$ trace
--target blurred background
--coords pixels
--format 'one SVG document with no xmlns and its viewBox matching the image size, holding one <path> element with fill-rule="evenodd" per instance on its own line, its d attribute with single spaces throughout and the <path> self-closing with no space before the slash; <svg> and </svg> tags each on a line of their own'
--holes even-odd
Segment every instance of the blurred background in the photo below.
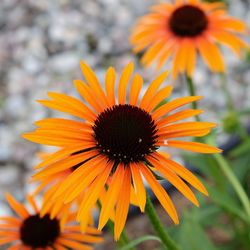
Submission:
<svg viewBox="0 0 250 250">
<path fill-rule="evenodd" d="M 58 91 L 77 96 L 72 84 L 73 80 L 78 78 L 82 79 L 79 63 L 80 59 L 84 59 L 94 70 L 103 84 L 104 74 L 108 66 L 113 65 L 118 72 L 130 61 L 136 61 L 136 71 L 141 73 L 147 84 L 157 75 L 153 68 L 146 70 L 140 67 L 139 58 L 132 54 L 129 42 L 130 31 L 137 18 L 147 12 L 149 7 L 160 1 L 152 0 L 61 0 L 55 1 L 45 0 L 41 1 L 33 0 L 0 0 L 0 6 L 0 205 L 0 216 L 9 212 L 5 202 L 5 193 L 10 192 L 20 200 L 24 199 L 24 193 L 34 190 L 34 184 L 28 184 L 32 171 L 32 167 L 37 163 L 36 152 L 43 149 L 36 145 L 28 142 L 21 138 L 20 134 L 33 129 L 32 125 L 34 121 L 52 115 L 51 111 L 42 107 L 34 100 L 46 98 L 47 91 Z M 205 99 L 201 103 L 203 109 L 206 109 L 204 119 L 218 122 L 224 114 L 226 106 L 220 85 L 221 78 L 217 75 L 212 75 L 199 60 L 198 65 L 194 76 L 194 80 L 198 87 L 199 95 L 204 95 Z M 240 110 L 250 106 L 250 54 L 244 54 L 242 60 L 237 59 L 234 54 L 223 48 L 228 72 L 226 81 L 233 96 L 236 108 Z M 245 21 L 250 27 L 250 0 L 229 0 L 228 5 L 230 14 Z M 130 220 L 128 232 L 133 238 L 143 235 L 148 226 L 146 219 L 143 216 Z M 186 87 L 183 87 L 183 79 L 180 78 L 174 82 L 169 78 L 167 84 L 174 83 L 174 93 L 172 98 L 187 95 Z M 177 194 L 173 194 L 173 198 L 180 211 L 188 204 L 184 198 Z M 226 133 L 220 133 L 222 127 L 218 126 L 218 144 L 226 142 L 230 135 Z M 104 246 L 100 246 L 99 249 L 114 249 L 111 241 Z M 167 222 L 168 216 L 159 208 L 160 217 Z M 155 249 L 153 244 L 147 243 L 140 249 Z M 212 234 L 212 240 L 228 240 L 228 236 L 223 235 L 218 239 Z M 242 120 L 247 123 L 248 115 Z M 174 152 L 176 158 L 180 157 Z"/>
</svg>

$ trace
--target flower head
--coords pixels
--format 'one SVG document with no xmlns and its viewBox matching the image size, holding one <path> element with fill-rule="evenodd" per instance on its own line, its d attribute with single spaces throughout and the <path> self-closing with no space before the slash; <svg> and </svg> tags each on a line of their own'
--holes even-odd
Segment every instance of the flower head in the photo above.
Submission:
<svg viewBox="0 0 250 250">
<path fill-rule="evenodd" d="M 178 73 L 186 72 L 190 77 L 194 70 L 196 62 L 196 55 L 198 51 L 209 68 L 214 72 L 224 72 L 225 68 L 221 52 L 219 51 L 217 43 L 226 45 L 230 48 L 239 56 L 241 49 L 248 46 L 248 45 L 236 35 L 246 33 L 246 27 L 244 23 L 226 14 L 224 3 L 219 2 L 213 3 L 205 3 L 198 0 L 176 0 L 173 4 L 169 3 L 161 3 L 152 7 L 151 12 L 139 19 L 133 30 L 130 41 L 134 47 L 134 52 L 146 51 L 141 60 L 145 66 L 149 66 L 153 61 L 157 61 L 157 68 L 161 68 L 172 55 L 173 75 L 175 78 Z"/>
<path fill-rule="evenodd" d="M 102 242 L 99 231 L 91 226 L 88 226 L 84 234 L 80 233 L 80 227 L 73 223 L 75 218 L 75 213 L 70 213 L 65 217 L 62 213 L 58 214 L 55 218 L 51 218 L 50 213 L 43 215 L 40 214 L 40 210 L 31 196 L 27 196 L 27 199 L 34 211 L 33 213 L 29 213 L 25 206 L 15 200 L 11 195 L 7 194 L 6 197 L 10 206 L 19 217 L 0 217 L 0 245 L 9 244 L 14 244 L 8 248 L 9 250 L 20 249 L 25 249 L 30 250 L 37 249 L 43 249 L 50 250 L 54 249 L 58 250 L 67 248 L 76 249 L 87 249 L 91 250 L 93 248 L 88 244 Z"/>
<path fill-rule="evenodd" d="M 77 218 L 84 230 L 86 222 L 86 213 L 97 201 L 105 190 L 99 221 L 99 230 L 103 227 L 112 216 L 115 208 L 114 221 L 115 225 L 114 232 L 117 240 L 125 224 L 131 199 L 131 189 L 142 212 L 145 209 L 146 193 L 142 178 L 144 177 L 163 206 L 175 223 L 178 223 L 177 213 L 171 200 L 155 177 L 154 172 L 158 171 L 165 177 L 192 202 L 198 206 L 198 202 L 190 188 L 185 184 L 184 179 L 202 193 L 207 194 L 206 190 L 199 180 L 190 172 L 182 166 L 172 160 L 168 154 L 158 150 L 161 146 L 167 149 L 173 147 L 201 153 L 216 153 L 221 151 L 217 148 L 201 143 L 176 140 L 176 138 L 188 136 L 202 136 L 208 134 L 215 124 L 208 122 L 176 122 L 201 113 L 201 110 L 188 109 L 172 113 L 175 109 L 200 99 L 200 96 L 189 96 L 170 101 L 160 107 L 156 108 L 161 102 L 170 96 L 172 89 L 171 85 L 160 88 L 168 73 L 163 73 L 153 81 L 139 102 L 140 91 L 144 82 L 139 74 L 135 74 L 131 82 L 130 90 L 127 99 L 127 89 L 133 70 L 133 63 L 128 64 L 124 69 L 119 80 L 117 99 L 115 93 L 115 84 L 116 74 L 112 66 L 107 70 L 105 82 L 106 94 L 102 89 L 98 80 L 91 68 L 85 63 L 81 61 L 81 68 L 86 79 L 87 84 L 80 80 L 75 80 L 75 86 L 81 96 L 88 104 L 67 95 L 55 93 L 48 93 L 50 100 L 38 101 L 47 107 L 61 111 L 80 118 L 80 120 L 73 120 L 58 118 L 48 118 L 35 123 L 38 127 L 35 131 L 22 135 L 27 139 L 37 143 L 60 147 L 58 151 L 51 155 L 37 166 L 42 169 L 34 176 L 34 180 L 42 180 L 67 169 L 72 169 L 72 166 L 78 166 L 59 186 L 53 196 L 55 200 L 62 200 L 66 203 L 70 203 L 78 197 L 84 190 L 85 194 L 79 207 Z"/>
</svg>

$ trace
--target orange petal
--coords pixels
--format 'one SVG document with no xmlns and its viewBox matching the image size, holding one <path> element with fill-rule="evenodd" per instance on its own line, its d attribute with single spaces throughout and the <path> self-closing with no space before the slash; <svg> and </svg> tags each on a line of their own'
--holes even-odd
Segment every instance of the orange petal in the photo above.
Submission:
<svg viewBox="0 0 250 250">
<path fill-rule="evenodd" d="M 129 101 L 130 105 L 136 105 L 137 103 L 140 92 L 141 89 L 143 84 L 143 80 L 141 76 L 137 74 L 136 73 L 132 81 L 132 84 L 130 92 L 130 97 Z"/>
<path fill-rule="evenodd" d="M 126 101 L 126 89 L 132 73 L 133 73 L 133 69 L 134 67 L 133 63 L 129 63 L 124 69 L 121 75 L 118 87 L 118 103 L 120 104 L 124 104 Z"/>
<path fill-rule="evenodd" d="M 161 128 L 158 132 L 159 136 L 162 133 L 175 132 L 191 130 L 199 130 L 204 129 L 213 128 L 217 126 L 217 124 L 212 122 L 183 122 L 176 124 L 172 124 Z"/>
<path fill-rule="evenodd" d="M 198 115 L 204 112 L 203 110 L 192 109 L 188 109 L 186 110 L 182 110 L 163 118 L 157 121 L 157 126 L 160 128 L 165 126 L 171 123 L 184 119 L 197 115 Z"/>
<path fill-rule="evenodd" d="M 90 68 L 88 64 L 81 60 L 80 65 L 82 72 L 85 77 L 87 81 L 87 82 L 97 97 L 100 102 L 101 102 L 103 106 L 107 106 L 108 104 L 107 98 L 106 97 L 98 80 L 95 74 L 91 68 Z"/>
<path fill-rule="evenodd" d="M 148 106 L 146 107 L 145 108 L 146 111 L 150 112 L 160 103 L 167 98 L 168 98 L 172 91 L 173 87 L 171 86 L 167 86 L 163 88 L 156 93 L 156 94 L 151 100 Z"/>
<path fill-rule="evenodd" d="M 141 212 L 144 212 L 146 201 L 146 193 L 143 181 L 141 175 L 140 171 L 139 170 L 139 166 L 135 163 L 131 163 L 130 165 L 131 173 L 132 171 L 133 184 L 135 191 L 136 196 L 139 203 L 140 208 Z"/>
<path fill-rule="evenodd" d="M 26 209 L 22 204 L 18 202 L 8 193 L 6 194 L 6 198 L 10 206 L 16 213 L 18 215 L 23 219 L 27 218 L 29 215 L 28 211 Z"/>
<path fill-rule="evenodd" d="M 201 143 L 197 142 L 193 142 L 181 141 L 168 140 L 166 146 L 172 147 L 179 148 L 186 150 L 187 150 L 199 153 L 204 153 L 208 154 L 213 153 L 221 153 L 222 151 L 221 149 L 217 148 L 216 147 Z"/>
<path fill-rule="evenodd" d="M 148 168 L 142 164 L 140 164 L 140 170 L 150 186 L 153 191 L 161 204 L 166 211 L 170 216 L 176 225 L 177 224 L 179 223 L 178 216 L 174 206 L 170 198 L 166 192 L 163 188 L 158 182 Z"/>
<path fill-rule="evenodd" d="M 142 64 L 147 67 L 148 66 L 152 63 L 155 58 L 156 60 L 156 58 L 160 53 L 166 45 L 166 40 L 164 39 L 160 39 L 160 40 L 155 42 L 145 53 L 142 58 L 141 61 Z"/>
<path fill-rule="evenodd" d="M 111 106 L 115 105 L 115 85 L 116 75 L 115 71 L 113 67 L 109 67 L 109 69 L 107 71 L 105 81 L 105 85 L 107 97 L 107 100 L 109 104 L 109 106 Z"/>
<path fill-rule="evenodd" d="M 165 165 L 171 169 L 183 179 L 203 194 L 208 195 L 208 193 L 205 187 L 204 186 L 195 175 L 194 175 L 187 169 L 181 165 L 174 161 L 165 157 L 165 153 L 161 152 L 156 156 L 159 161 L 163 161 Z"/>
<path fill-rule="evenodd" d="M 196 101 L 202 98 L 201 96 L 186 96 L 188 97 L 184 97 L 178 98 L 163 105 L 156 110 L 152 115 L 153 119 L 156 120 L 160 118 L 160 117 L 165 115 L 171 111 L 189 103 Z"/>
<path fill-rule="evenodd" d="M 37 173 L 33 176 L 33 179 L 37 180 L 45 178 L 58 172 L 60 172 L 75 166 L 76 165 L 80 163 L 84 164 L 85 162 L 86 161 L 93 157 L 97 155 L 97 152 L 89 151 L 81 153 L 80 153 L 76 155 L 72 155 L 66 158 L 51 164 L 49 168 L 46 168 Z"/>
<path fill-rule="evenodd" d="M 108 162 L 106 168 L 101 175 L 98 176 L 92 183 L 88 190 L 88 192 L 82 201 L 78 211 L 77 220 L 81 222 L 81 228 L 83 232 L 86 228 L 88 220 L 88 215 L 87 211 L 89 211 L 93 206 L 96 202 L 100 195 L 106 183 L 111 171 L 113 167 L 113 162 Z"/>
<path fill-rule="evenodd" d="M 74 110 L 80 114 L 81 114 L 86 117 L 85 119 L 91 121 L 96 118 L 96 114 L 88 107 L 82 102 L 79 100 L 75 98 L 64 94 L 52 92 L 48 92 L 48 96 L 53 99 L 54 99 L 54 103 L 64 108 L 68 108 Z"/>
<path fill-rule="evenodd" d="M 122 195 L 119 195 L 118 198 L 116 209 L 115 217 L 114 236 L 115 240 L 118 240 L 123 229 L 125 225 L 128 213 L 129 206 L 130 202 L 130 188 L 129 188 L 131 185 L 131 174 L 130 169 L 129 167 L 125 167 L 125 171 L 123 179 L 123 181 L 121 189 L 122 191 Z"/>
<path fill-rule="evenodd" d="M 144 109 L 144 107 L 148 105 L 150 102 L 150 101 L 155 94 L 158 89 L 160 86 L 165 80 L 168 75 L 168 73 L 169 72 L 165 71 L 158 76 L 158 77 L 153 80 L 147 89 L 140 103 L 140 107 Z"/>
<path fill-rule="evenodd" d="M 82 97 L 87 102 L 99 113 L 103 111 L 104 108 L 103 107 L 100 102 L 100 101 L 91 88 L 86 84 L 80 80 L 74 80 L 74 85 L 78 92 Z"/>
<path fill-rule="evenodd" d="M 35 122 L 35 125 L 39 127 L 50 128 L 68 128 L 74 130 L 90 130 L 91 132 L 91 125 L 83 122 L 77 121 L 61 118 L 48 118 L 38 121 Z"/>
<path fill-rule="evenodd" d="M 217 46 L 211 41 L 208 38 L 204 37 L 200 37 L 197 41 L 197 45 L 201 55 L 206 63 L 210 69 L 211 70 L 217 72 L 223 72 L 225 71 L 225 67 L 222 56 Z"/>
<path fill-rule="evenodd" d="M 149 162 L 151 162 L 151 163 L 163 176 L 174 186 L 188 199 L 197 206 L 199 206 L 198 200 L 197 200 L 195 196 L 191 190 L 175 173 L 170 169 L 162 165 L 160 162 L 156 160 L 152 157 L 148 157 Z"/>
<path fill-rule="evenodd" d="M 98 229 L 101 230 L 107 222 L 110 217 L 111 212 L 115 205 L 118 198 L 118 194 L 120 193 L 122 185 L 125 172 L 124 167 L 125 169 L 125 166 L 121 164 L 119 164 L 116 169 L 116 171 L 112 177 L 111 182 L 108 189 L 107 193 L 102 203 L 102 207 L 100 215 Z"/>
<path fill-rule="evenodd" d="M 77 145 L 73 145 L 73 146 L 61 149 L 52 154 L 48 155 L 42 162 L 35 167 L 35 169 L 38 169 L 55 162 L 65 157 L 82 150 L 86 149 L 84 144 L 79 144 Z"/>
</svg>

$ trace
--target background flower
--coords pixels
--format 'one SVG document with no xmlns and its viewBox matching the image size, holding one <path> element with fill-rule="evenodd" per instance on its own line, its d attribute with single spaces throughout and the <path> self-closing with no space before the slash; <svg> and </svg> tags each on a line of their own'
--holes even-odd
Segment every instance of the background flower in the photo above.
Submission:
<svg viewBox="0 0 250 250">
<path fill-rule="evenodd" d="M 9 243 L 13 245 L 7 248 L 10 249 L 31 249 L 43 249 L 50 250 L 54 249 L 58 250 L 63 249 L 66 247 L 74 249 L 93 249 L 89 244 L 98 243 L 102 242 L 102 238 L 99 236 L 101 232 L 89 225 L 83 235 L 80 231 L 80 227 L 74 223 L 75 219 L 75 213 L 65 214 L 64 215 L 63 210 L 53 219 L 50 218 L 50 212 L 41 217 L 40 210 L 32 197 L 28 195 L 27 199 L 34 211 L 31 213 L 20 203 L 15 200 L 11 195 L 7 194 L 6 197 L 11 208 L 12 208 L 19 217 L 0 217 L 0 244 L 3 245 Z"/>
<path fill-rule="evenodd" d="M 245 23 L 228 15 L 223 2 L 205 3 L 199 0 L 184 0 L 182 1 L 176 1 L 172 4 L 166 2 L 153 6 L 150 13 L 140 18 L 134 28 L 131 37 L 131 42 L 134 47 L 134 52 L 146 51 L 141 60 L 145 66 L 149 66 L 153 61 L 157 61 L 157 68 L 161 68 L 172 55 L 172 74 L 175 78 L 178 73 L 186 72 L 190 76 L 192 75 L 196 64 L 196 55 L 198 51 L 209 68 L 209 69 L 215 72 L 224 72 L 225 68 L 221 53 L 218 48 L 218 44 L 223 44 L 229 47 L 238 55 L 240 55 L 241 49 L 249 47 L 239 36 L 239 34 L 246 34 L 247 31 Z"/>
</svg>

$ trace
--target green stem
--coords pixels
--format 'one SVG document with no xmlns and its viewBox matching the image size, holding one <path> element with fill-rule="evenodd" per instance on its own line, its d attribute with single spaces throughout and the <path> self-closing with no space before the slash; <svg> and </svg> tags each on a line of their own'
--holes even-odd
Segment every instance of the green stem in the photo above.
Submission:
<svg viewBox="0 0 250 250">
<path fill-rule="evenodd" d="M 152 202 L 149 196 L 147 195 L 146 205 L 145 210 L 148 217 L 155 231 L 161 240 L 165 247 L 169 250 L 179 250 L 179 248 L 176 244 L 171 238 L 166 231 L 157 214 L 154 207 Z"/>
<path fill-rule="evenodd" d="M 225 96 L 227 107 L 229 111 L 234 112 L 235 112 L 234 103 L 230 92 L 229 91 L 228 87 L 227 87 L 225 74 L 221 73 L 223 74 L 220 74 L 221 82 L 221 87 Z"/>
<path fill-rule="evenodd" d="M 242 141 L 246 141 L 248 142 L 250 141 L 248 133 L 245 128 L 240 121 L 238 114 L 234 106 L 234 102 L 231 94 L 228 88 L 228 86 L 226 82 L 226 78 L 225 74 L 220 74 L 221 80 L 221 87 L 225 96 L 227 107 L 229 112 L 231 112 L 235 114 L 236 115 L 237 129 L 238 134 Z"/>
<path fill-rule="evenodd" d="M 191 96 L 195 96 L 196 95 L 195 90 L 195 88 L 193 84 L 192 78 L 186 75 L 186 80 L 188 88 L 189 93 Z M 196 102 L 192 102 L 192 105 L 193 109 L 197 109 L 197 104 Z"/>
<path fill-rule="evenodd" d="M 249 220 L 250 220 L 250 203 L 248 197 L 238 179 L 237 179 L 230 166 L 222 154 L 214 154 L 214 158 L 215 158 L 224 174 L 232 185 L 242 204 L 244 208 Z"/>
<path fill-rule="evenodd" d="M 239 181 L 233 172 L 231 167 L 225 158 L 222 154 L 213 154 L 213 158 L 215 159 L 219 166 L 221 170 L 227 178 L 229 182 L 230 182 L 236 193 L 243 206 L 248 217 L 249 219 L 250 217 L 250 203 L 248 197 Z M 190 95 L 195 95 L 195 88 L 192 79 L 193 78 L 187 77 L 187 82 L 189 87 Z M 210 138 L 206 138 L 202 140 L 204 141 L 204 142 L 209 144 L 211 143 L 209 139 Z M 197 105 L 196 103 L 196 107 L 197 109 Z"/>
</svg>

